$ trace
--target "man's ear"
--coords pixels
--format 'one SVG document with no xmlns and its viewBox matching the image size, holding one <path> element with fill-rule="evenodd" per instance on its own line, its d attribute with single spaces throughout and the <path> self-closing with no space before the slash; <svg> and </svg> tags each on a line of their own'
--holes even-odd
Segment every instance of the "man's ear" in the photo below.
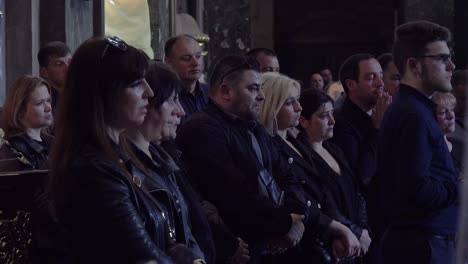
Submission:
<svg viewBox="0 0 468 264">
<path fill-rule="evenodd" d="M 40 67 L 40 71 L 39 73 L 41 78 L 46 79 L 48 78 L 48 72 L 46 68 L 44 67 Z"/>
<path fill-rule="evenodd" d="M 420 76 L 422 72 L 422 65 L 420 61 L 415 58 L 409 58 L 407 61 L 406 66 L 408 71 L 409 70 L 413 75 L 417 76 Z"/>
<path fill-rule="evenodd" d="M 356 81 L 351 79 L 345 79 L 346 86 L 347 86 L 350 91 L 353 91 L 355 89 L 356 85 Z"/>
<path fill-rule="evenodd" d="M 229 85 L 223 82 L 220 86 L 219 89 L 221 96 L 224 100 L 229 101 L 231 100 L 232 94 L 232 87 Z"/>
</svg>

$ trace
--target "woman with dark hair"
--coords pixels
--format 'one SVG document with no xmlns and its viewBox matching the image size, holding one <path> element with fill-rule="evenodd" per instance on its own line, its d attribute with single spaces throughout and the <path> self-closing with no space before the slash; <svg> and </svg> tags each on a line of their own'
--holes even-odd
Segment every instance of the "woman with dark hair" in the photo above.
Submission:
<svg viewBox="0 0 468 264">
<path fill-rule="evenodd" d="M 18 165 L 21 164 L 17 169 L 45 169 L 52 137 L 44 131 L 52 125 L 53 121 L 50 92 L 50 88 L 46 81 L 38 77 L 30 76 L 22 76 L 15 81 L 10 89 L 5 102 L 2 114 L 3 126 L 5 133 L 5 139 L 9 142 L 1 150 L 0 157 L 3 159 L 16 156 L 19 160 Z"/>
<path fill-rule="evenodd" d="M 298 246 L 286 252 L 285 263 L 331 263 L 331 253 L 337 259 L 350 256 L 358 255 L 360 250 L 360 243 L 350 229 L 341 223 L 340 215 L 331 197 L 327 192 L 321 178 L 321 173 L 311 161 L 303 153 L 305 148 L 300 145 L 289 130 L 297 126 L 301 115 L 302 107 L 299 101 L 301 93 L 300 84 L 287 76 L 275 73 L 262 73 L 265 101 L 260 112 L 259 120 L 272 135 L 276 146 L 282 158 L 287 161 L 291 170 L 303 185 L 306 198 L 309 202 L 308 218 L 306 224 L 306 231 L 302 240 Z M 331 246 L 331 252 L 327 249 L 327 244 Z"/>
<path fill-rule="evenodd" d="M 316 166 L 317 174 L 321 176 L 320 179 L 322 185 L 331 196 L 336 206 L 339 213 L 336 219 L 349 227 L 354 234 L 359 240 L 361 249 L 360 255 L 365 255 L 369 248 L 371 241 L 368 231 L 365 202 L 360 193 L 358 187 L 358 180 L 349 166 L 343 152 L 338 147 L 327 141 L 333 136 L 334 119 L 333 114 L 333 99 L 322 91 L 308 90 L 301 95 L 300 102 L 303 107 L 301 114 L 299 129 L 302 131 L 298 134 L 296 146 L 301 149 L 301 153 L 305 159 Z"/>
<path fill-rule="evenodd" d="M 153 260 L 159 263 L 174 263 L 170 255 L 173 249 L 170 242 L 171 228 L 160 202 L 156 200 L 142 184 L 144 175 L 130 158 L 120 147 L 120 135 L 127 129 L 138 126 L 143 122 L 148 110 L 148 99 L 154 95 L 144 78 L 148 67 L 148 62 L 144 54 L 116 37 L 110 38 L 94 38 L 85 42 L 77 49 L 69 68 L 66 87 L 59 102 L 54 145 L 52 151 L 52 172 L 50 182 L 51 197 L 54 203 L 54 212 L 68 232 L 71 247 L 79 263 L 138 263 Z"/>
<path fill-rule="evenodd" d="M 177 249 L 186 253 L 171 254 L 177 263 L 204 263 L 205 257 L 193 233 L 191 221 L 194 216 L 202 216 L 198 221 L 203 221 L 204 214 L 197 214 L 201 209 L 191 191 L 190 187 L 180 174 L 180 169 L 172 157 L 160 146 L 161 140 L 175 137 L 175 131 L 185 113 L 179 101 L 178 96 L 181 86 L 178 76 L 163 63 L 151 63 L 146 74 L 146 79 L 155 96 L 149 100 L 148 114 L 142 124 L 127 131 L 125 135 L 129 141 L 130 148 L 135 157 L 144 169 L 145 175 L 142 184 L 157 200 L 161 201 L 167 214 L 167 219 L 171 226 L 171 242 L 181 244 Z M 210 236 L 210 229 L 203 231 L 203 236 Z M 204 220 L 208 228 L 206 216 Z"/>
</svg>

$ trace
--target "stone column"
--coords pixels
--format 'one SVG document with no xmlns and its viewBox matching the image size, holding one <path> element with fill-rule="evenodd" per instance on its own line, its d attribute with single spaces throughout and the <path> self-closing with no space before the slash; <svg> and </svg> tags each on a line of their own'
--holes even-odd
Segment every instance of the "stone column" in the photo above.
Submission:
<svg viewBox="0 0 468 264">
<path fill-rule="evenodd" d="M 210 70 L 214 63 L 220 58 L 229 54 L 244 54 L 251 46 L 251 8 L 254 1 L 246 0 L 233 0 L 229 1 L 217 0 L 205 0 L 204 7 L 204 32 L 209 35 L 210 41 L 208 44 L 208 59 L 207 70 Z"/>
<path fill-rule="evenodd" d="M 27 1 L 5 1 L 5 54 L 6 90 L 19 76 L 27 74 L 38 74 L 37 54 L 39 41 L 38 14 L 38 1 L 34 0 Z M 5 91 L 0 92 L 4 93 Z"/>
<path fill-rule="evenodd" d="M 164 55 L 164 47 L 165 43 L 170 36 L 169 27 L 169 12 L 168 1 L 164 0 L 148 0 L 148 3 L 150 15 L 150 25 L 152 36 L 151 45 L 154 52 L 154 59 L 163 59 Z"/>
</svg>

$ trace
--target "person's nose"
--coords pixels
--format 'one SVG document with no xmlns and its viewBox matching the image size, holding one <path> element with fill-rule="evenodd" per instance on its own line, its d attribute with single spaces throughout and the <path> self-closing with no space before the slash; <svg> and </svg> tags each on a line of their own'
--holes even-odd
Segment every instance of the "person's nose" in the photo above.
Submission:
<svg viewBox="0 0 468 264">
<path fill-rule="evenodd" d="M 186 115 L 186 114 L 179 100 L 177 100 L 175 111 L 177 112 L 174 114 L 180 118 Z"/>
<path fill-rule="evenodd" d="M 143 94 L 143 98 L 145 99 L 150 98 L 154 96 L 154 92 L 153 91 L 145 79 L 144 78 L 142 86 L 143 85 L 145 86 L 145 90 Z"/>
<path fill-rule="evenodd" d="M 300 112 L 302 111 L 302 107 L 300 103 L 298 103 L 300 102 L 296 100 L 294 104 L 294 111 L 296 112 Z"/>
</svg>

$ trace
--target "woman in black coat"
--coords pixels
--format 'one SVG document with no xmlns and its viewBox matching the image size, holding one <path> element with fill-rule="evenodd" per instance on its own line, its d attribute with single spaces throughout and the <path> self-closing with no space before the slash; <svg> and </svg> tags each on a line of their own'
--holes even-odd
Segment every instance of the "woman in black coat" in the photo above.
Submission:
<svg viewBox="0 0 468 264">
<path fill-rule="evenodd" d="M 351 230 L 342 223 L 344 219 L 335 203 L 331 194 L 324 183 L 320 172 L 304 153 L 305 148 L 301 146 L 288 130 L 298 125 L 302 109 L 299 99 L 300 95 L 300 86 L 298 82 L 291 79 L 286 76 L 273 73 L 264 73 L 263 78 L 263 87 L 265 95 L 265 101 L 260 113 L 260 121 L 272 135 L 282 157 L 289 163 L 289 167 L 303 184 L 304 191 L 309 202 L 308 218 L 306 224 L 306 232 L 297 250 L 289 253 L 287 262 L 292 259 L 298 263 L 305 261 L 315 260 L 319 263 L 331 262 L 330 253 L 336 258 L 349 257 L 359 255 L 360 249 L 360 243 Z M 331 252 L 323 245 L 323 241 L 331 246 Z"/>
<path fill-rule="evenodd" d="M 55 131 L 55 143 L 52 150 L 52 172 L 50 182 L 51 195 L 55 215 L 66 228 L 71 247 L 78 263 L 144 263 L 152 260 L 158 263 L 175 263 L 175 258 L 180 258 L 184 247 L 172 241 L 172 224 L 168 218 L 168 213 L 159 201 L 154 198 L 142 183 L 145 175 L 126 152 L 122 150 L 120 136 L 126 130 L 141 124 L 148 112 L 148 99 L 154 95 L 144 78 L 148 67 L 147 57 L 140 51 L 116 37 L 98 37 L 86 41 L 79 47 L 74 55 L 69 67 L 66 86 L 59 101 Z"/>
</svg>

